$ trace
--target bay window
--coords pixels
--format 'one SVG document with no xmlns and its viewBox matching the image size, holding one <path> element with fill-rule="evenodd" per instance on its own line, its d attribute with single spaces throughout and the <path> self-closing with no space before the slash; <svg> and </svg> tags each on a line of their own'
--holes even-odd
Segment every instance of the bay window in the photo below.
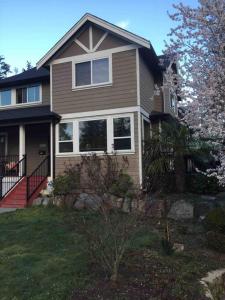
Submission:
<svg viewBox="0 0 225 300">
<path fill-rule="evenodd" d="M 75 77 L 74 84 L 75 88 L 92 86 L 106 84 L 111 82 L 110 75 L 110 61 L 108 57 L 106 58 L 94 59 L 83 62 L 78 62 L 74 64 L 75 68 L 74 75 L 75 73 Z"/>
<path fill-rule="evenodd" d="M 111 153 L 115 151 L 124 152 L 134 152 L 133 116 L 129 115 L 121 116 L 108 116 L 100 118 L 78 119 L 71 121 L 60 123 L 58 126 L 58 143 L 57 150 L 58 154 L 70 153 L 71 154 L 78 154 L 94 152 L 102 153 L 106 152 Z"/>
<path fill-rule="evenodd" d="M 4 106 L 11 105 L 11 90 L 3 90 L 5 91 L 1 91 L 0 94 L 0 106 Z"/>
</svg>

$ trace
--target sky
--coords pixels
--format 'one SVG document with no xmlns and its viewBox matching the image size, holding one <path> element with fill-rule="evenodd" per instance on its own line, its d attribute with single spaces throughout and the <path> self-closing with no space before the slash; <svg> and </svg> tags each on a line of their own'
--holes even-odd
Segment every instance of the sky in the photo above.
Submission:
<svg viewBox="0 0 225 300">
<path fill-rule="evenodd" d="M 87 12 L 93 14 L 122 27 L 139 35 L 150 40 L 157 54 L 161 54 L 164 47 L 164 42 L 168 37 L 166 36 L 173 24 L 166 12 L 173 12 L 172 4 L 181 2 L 182 0 L 0 0 L 0 54 L 5 57 L 6 62 L 10 64 L 12 70 L 16 67 L 21 71 L 28 59 L 34 67 L 37 62 L 66 32 Z M 184 5 L 196 6 L 198 0 L 183 0 Z"/>
</svg>

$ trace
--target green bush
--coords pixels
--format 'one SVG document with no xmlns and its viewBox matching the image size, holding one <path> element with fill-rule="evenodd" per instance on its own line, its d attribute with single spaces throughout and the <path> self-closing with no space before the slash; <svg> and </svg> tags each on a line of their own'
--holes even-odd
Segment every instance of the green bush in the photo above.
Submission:
<svg viewBox="0 0 225 300">
<path fill-rule="evenodd" d="M 209 212 L 204 221 L 204 225 L 206 229 L 210 231 L 214 231 L 220 233 L 225 234 L 225 209 L 223 208 L 215 208 Z"/>
<path fill-rule="evenodd" d="M 208 231 L 206 235 L 208 247 L 219 252 L 224 253 L 225 253 L 225 234 L 218 232 L 212 231 Z"/>
<path fill-rule="evenodd" d="M 221 191 L 221 186 L 220 188 L 219 182 L 217 178 L 213 176 L 210 177 L 203 174 L 198 173 L 196 174 L 187 175 L 186 182 L 186 190 L 189 192 L 197 194 L 215 194 Z"/>
<path fill-rule="evenodd" d="M 132 193 L 133 187 L 134 185 L 131 177 L 127 174 L 121 173 L 116 180 L 112 185 L 110 189 L 110 193 L 113 195 L 123 198 L 127 197 L 132 198 Z"/>
</svg>

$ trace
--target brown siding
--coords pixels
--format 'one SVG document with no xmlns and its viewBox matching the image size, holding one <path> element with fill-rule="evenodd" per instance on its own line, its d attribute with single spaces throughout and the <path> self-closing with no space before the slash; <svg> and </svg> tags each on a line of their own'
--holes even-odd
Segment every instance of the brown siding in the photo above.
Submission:
<svg viewBox="0 0 225 300">
<path fill-rule="evenodd" d="M 112 54 L 113 82 L 112 86 L 103 87 L 72 91 L 72 62 L 53 65 L 52 75 L 53 77 L 53 105 L 54 111 L 60 114 L 75 112 L 84 112 L 88 111 L 108 109 L 132 106 L 136 105 L 137 101 L 136 63 L 136 57 L 135 50 L 132 50 L 123 52 Z"/>
<path fill-rule="evenodd" d="M 95 47 L 98 42 L 104 34 L 105 32 L 105 31 L 94 26 L 93 27 L 93 47 Z"/>
<path fill-rule="evenodd" d="M 137 113 L 135 113 L 134 116 L 134 126 L 135 152 L 134 154 L 124 155 L 128 158 L 129 164 L 127 172 L 133 179 L 136 185 L 140 184 L 139 183 L 139 170 L 138 149 L 138 120 Z M 70 158 L 64 157 L 56 157 L 55 162 L 55 164 L 56 176 L 63 173 L 66 165 L 71 163 L 74 164 L 78 164 L 80 161 L 80 156 L 76 156 L 74 157 L 68 157 Z M 122 155 L 118 155 L 118 160 L 122 159 Z"/>
<path fill-rule="evenodd" d="M 130 44 L 130 43 L 111 34 L 108 34 L 108 35 L 105 39 L 101 44 L 97 50 L 98 51 L 103 50 L 110 49 L 118 47 L 125 46 L 129 44 Z"/>
<path fill-rule="evenodd" d="M 81 33 L 78 37 L 77 39 L 84 45 L 88 48 L 90 48 L 89 41 L 89 26 L 87 29 L 82 32 Z"/>
<path fill-rule="evenodd" d="M 160 112 L 164 112 L 164 105 L 163 98 L 163 94 L 161 91 L 159 95 L 154 95 L 153 110 L 156 111 Z"/>
<path fill-rule="evenodd" d="M 26 140 L 26 144 L 27 166 L 27 170 L 28 174 L 32 174 L 31 173 L 40 163 L 44 158 L 44 156 L 40 155 L 39 154 L 39 150 L 44 150 L 44 148 L 45 148 L 47 155 L 49 152 L 49 139 L 50 125 L 48 124 L 34 124 L 30 125 L 26 125 L 25 129 L 26 135 L 25 142 Z M 45 145 L 47 146 L 46 147 L 40 148 L 40 145 L 44 146 Z"/>
<path fill-rule="evenodd" d="M 64 50 L 64 52 L 57 56 L 57 59 L 69 57 L 79 55 L 86 54 L 86 52 L 78 45 L 74 42 L 72 42 L 72 43 L 69 47 Z"/>
<path fill-rule="evenodd" d="M 152 75 L 150 70 L 149 69 L 141 56 L 138 57 L 140 57 L 139 61 L 140 77 L 140 103 L 143 108 L 149 113 L 153 110 L 153 106 L 154 88 L 154 80 L 153 75 Z"/>
<path fill-rule="evenodd" d="M 49 105 L 50 103 L 50 84 L 48 83 L 42 83 L 42 101 L 43 105 Z"/>
</svg>

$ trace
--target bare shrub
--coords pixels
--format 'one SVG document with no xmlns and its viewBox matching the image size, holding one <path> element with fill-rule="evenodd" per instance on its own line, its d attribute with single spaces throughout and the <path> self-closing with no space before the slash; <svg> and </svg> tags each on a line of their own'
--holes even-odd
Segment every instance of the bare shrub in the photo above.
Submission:
<svg viewBox="0 0 225 300">
<path fill-rule="evenodd" d="M 123 213 L 119 210 L 107 211 L 109 210 L 102 210 L 97 213 L 98 220 L 93 227 L 93 223 L 89 224 L 89 220 L 84 217 L 84 230 L 87 237 L 88 243 L 88 250 L 93 260 L 105 271 L 111 282 L 115 284 L 118 280 L 119 273 L 119 269 L 123 260 L 126 251 L 130 246 L 137 231 L 137 225 L 139 216 L 135 214 L 129 214 Z"/>
</svg>

